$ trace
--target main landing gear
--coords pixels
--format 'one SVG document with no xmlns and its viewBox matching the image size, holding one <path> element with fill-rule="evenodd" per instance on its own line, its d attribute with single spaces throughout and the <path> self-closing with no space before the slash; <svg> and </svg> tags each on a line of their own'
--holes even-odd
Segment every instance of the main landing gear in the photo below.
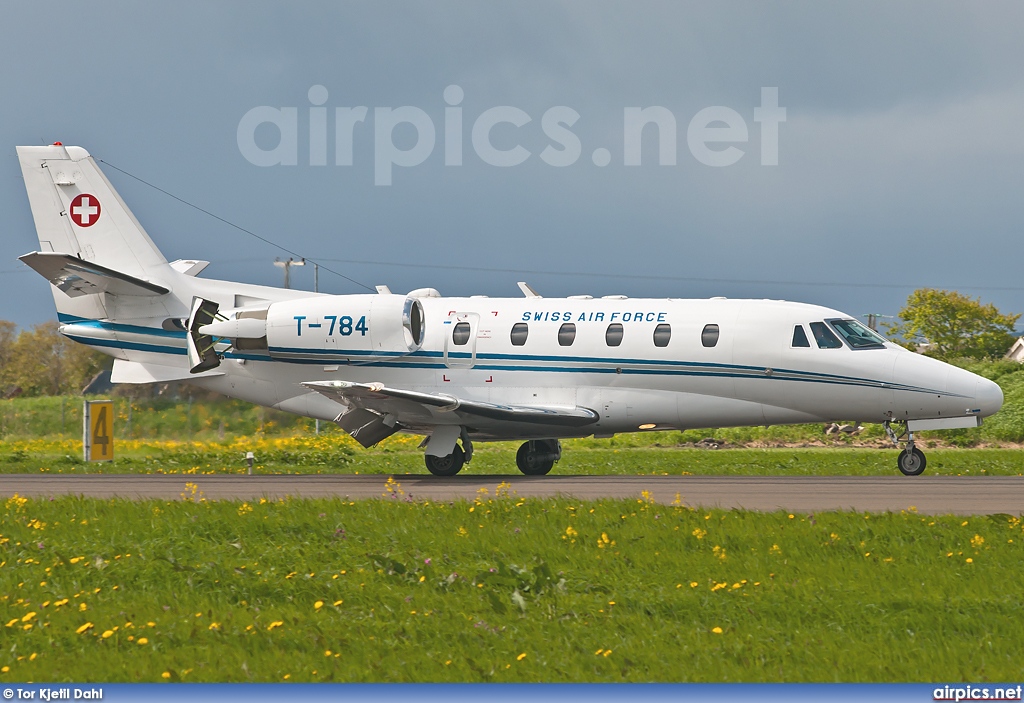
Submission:
<svg viewBox="0 0 1024 703">
<path fill-rule="evenodd" d="M 519 449 L 516 456 L 516 463 L 522 473 L 529 476 L 537 476 L 547 474 L 561 457 L 561 446 L 559 440 L 549 439 L 531 440 L 524 443 Z"/>
<path fill-rule="evenodd" d="M 561 457 L 561 443 L 551 438 L 526 441 L 519 449 L 516 456 L 516 464 L 522 473 L 529 476 L 538 476 L 547 474 Z M 443 456 L 424 454 L 425 464 L 429 472 L 435 476 L 446 477 L 455 476 L 472 457 L 473 446 L 464 430 L 461 435 L 462 447 L 456 442 L 450 454 Z"/>
<path fill-rule="evenodd" d="M 886 434 L 896 447 L 905 435 L 906 446 L 900 453 L 897 460 L 897 466 L 904 475 L 911 476 L 920 475 L 925 470 L 927 462 L 924 453 L 916 447 L 913 432 L 908 430 L 904 423 L 902 433 L 898 434 L 891 426 L 892 421 L 888 420 L 883 423 Z"/>
</svg>

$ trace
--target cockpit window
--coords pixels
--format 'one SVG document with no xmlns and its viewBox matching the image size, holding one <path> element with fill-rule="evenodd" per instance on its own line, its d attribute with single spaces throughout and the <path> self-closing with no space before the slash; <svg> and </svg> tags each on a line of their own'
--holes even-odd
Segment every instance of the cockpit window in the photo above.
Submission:
<svg viewBox="0 0 1024 703">
<path fill-rule="evenodd" d="M 834 349 L 843 347 L 842 343 L 824 322 L 810 322 L 811 330 L 817 344 L 820 349 Z"/>
<path fill-rule="evenodd" d="M 885 339 L 869 328 L 852 319 L 833 319 L 828 321 L 852 349 L 873 349 L 884 348 Z"/>
<path fill-rule="evenodd" d="M 794 328 L 792 343 L 792 347 L 810 347 L 808 339 L 802 325 L 797 324 Z"/>
</svg>

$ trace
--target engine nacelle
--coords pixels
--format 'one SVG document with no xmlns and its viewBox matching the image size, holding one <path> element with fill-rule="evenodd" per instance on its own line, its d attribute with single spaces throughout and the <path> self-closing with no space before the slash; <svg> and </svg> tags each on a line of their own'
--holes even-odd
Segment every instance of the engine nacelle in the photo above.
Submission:
<svg viewBox="0 0 1024 703">
<path fill-rule="evenodd" d="M 269 353 L 272 359 L 352 363 L 406 355 L 417 350 L 423 341 L 424 317 L 422 306 L 418 299 L 397 295 L 366 294 L 359 295 L 321 296 L 274 303 L 267 309 L 266 334 Z"/>
</svg>

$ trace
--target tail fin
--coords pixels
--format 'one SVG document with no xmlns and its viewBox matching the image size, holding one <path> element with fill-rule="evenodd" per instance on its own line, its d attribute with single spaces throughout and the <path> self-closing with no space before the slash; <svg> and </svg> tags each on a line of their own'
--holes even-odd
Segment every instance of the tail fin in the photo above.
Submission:
<svg viewBox="0 0 1024 703">
<path fill-rule="evenodd" d="M 49 146 L 18 146 L 17 150 L 42 253 L 64 254 L 125 277 L 157 283 L 169 264 L 85 149 L 71 146 L 65 147 L 59 144 Z M 88 295 L 74 299 L 55 286 L 53 292 L 58 312 L 93 318 L 102 316 L 102 296 Z"/>
</svg>

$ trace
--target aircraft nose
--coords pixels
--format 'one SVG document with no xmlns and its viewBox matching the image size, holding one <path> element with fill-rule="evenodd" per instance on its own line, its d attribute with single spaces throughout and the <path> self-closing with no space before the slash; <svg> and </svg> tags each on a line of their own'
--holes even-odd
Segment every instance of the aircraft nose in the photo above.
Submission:
<svg viewBox="0 0 1024 703">
<path fill-rule="evenodd" d="M 986 417 L 992 415 L 998 411 L 1001 407 L 1004 399 L 1002 390 L 995 382 L 983 378 L 979 378 L 975 395 L 980 411 L 980 417 Z"/>
</svg>

